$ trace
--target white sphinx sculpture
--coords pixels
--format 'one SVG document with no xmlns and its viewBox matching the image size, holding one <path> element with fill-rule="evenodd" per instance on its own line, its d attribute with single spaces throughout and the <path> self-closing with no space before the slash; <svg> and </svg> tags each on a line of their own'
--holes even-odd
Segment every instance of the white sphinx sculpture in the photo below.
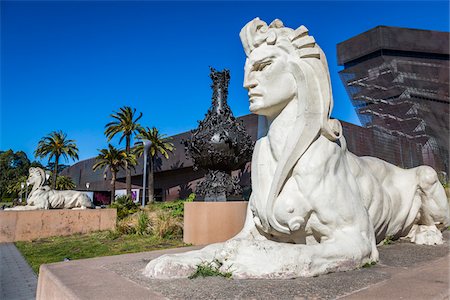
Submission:
<svg viewBox="0 0 450 300">
<path fill-rule="evenodd" d="M 32 189 L 27 199 L 27 205 L 6 209 L 4 210 L 27 210 L 50 209 L 85 209 L 94 207 L 93 203 L 87 195 L 78 191 L 65 190 L 61 191 L 51 189 L 48 185 L 44 185 L 46 177 L 43 169 L 36 167 L 31 167 L 29 170 L 29 175 L 27 179 L 27 185 L 33 185 Z"/>
<path fill-rule="evenodd" d="M 339 121 L 329 119 L 333 104 L 329 72 L 324 53 L 303 25 L 295 30 L 284 27 L 279 19 L 269 25 L 256 18 L 243 28 L 240 35 L 246 55 L 244 86 L 248 91 L 251 111 L 260 117 L 259 139 L 256 143 L 252 160 L 252 191 L 244 227 L 240 233 L 226 242 L 210 245 L 198 251 L 163 256 L 149 262 L 143 274 L 153 278 L 175 278 L 189 276 L 201 262 L 216 260 L 222 265 L 221 269 L 232 272 L 234 278 L 293 278 L 303 276 L 313 276 L 330 272 L 350 270 L 378 260 L 377 244 L 388 236 L 393 238 L 406 237 L 416 244 L 439 244 L 443 242 L 441 231 L 435 226 L 440 223 L 447 227 L 450 221 L 448 201 L 435 171 L 427 165 L 405 170 L 373 157 L 358 157 L 348 151 Z"/>
</svg>

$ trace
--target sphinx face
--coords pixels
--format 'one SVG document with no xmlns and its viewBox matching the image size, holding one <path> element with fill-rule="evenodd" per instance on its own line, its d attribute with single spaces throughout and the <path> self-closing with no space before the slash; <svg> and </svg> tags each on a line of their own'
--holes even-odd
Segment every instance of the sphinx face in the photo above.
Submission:
<svg viewBox="0 0 450 300">
<path fill-rule="evenodd" d="M 251 52 L 246 61 L 244 79 L 244 86 L 248 91 L 250 105 L 249 107 L 250 111 L 256 114 L 272 117 L 278 115 L 289 102 L 296 97 L 297 91 L 297 84 L 295 78 L 290 70 L 289 62 L 287 53 L 276 46 L 262 45 Z"/>
<path fill-rule="evenodd" d="M 36 178 L 38 178 L 39 175 L 37 170 L 33 168 L 30 168 L 29 173 L 29 175 L 26 181 L 27 185 L 33 184 L 35 182 Z"/>
</svg>

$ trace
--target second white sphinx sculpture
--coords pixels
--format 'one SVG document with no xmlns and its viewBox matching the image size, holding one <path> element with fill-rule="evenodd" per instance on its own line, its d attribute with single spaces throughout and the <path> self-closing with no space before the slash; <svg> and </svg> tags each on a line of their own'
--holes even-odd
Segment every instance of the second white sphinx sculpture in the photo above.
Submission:
<svg viewBox="0 0 450 300">
<path fill-rule="evenodd" d="M 231 271 L 234 278 L 293 278 L 354 269 L 379 259 L 376 245 L 386 237 L 409 237 L 413 243 L 430 245 L 442 243 L 442 235 L 436 224 L 450 225 L 449 208 L 445 192 L 432 168 L 425 166 L 405 170 L 373 157 L 358 157 L 348 151 L 339 121 L 330 119 L 333 104 L 329 72 L 324 53 L 303 25 L 295 30 L 284 27 L 279 19 L 269 25 L 256 18 L 243 28 L 240 35 L 246 55 L 244 86 L 248 91 L 251 111 L 260 116 L 259 136 L 252 158 L 252 193 L 243 230 L 236 236 L 224 243 L 213 244 L 197 251 L 163 256 L 149 262 L 143 274 L 153 278 L 173 278 L 189 276 L 201 262 L 217 260 L 224 270 Z"/>
<path fill-rule="evenodd" d="M 37 167 L 31 167 L 29 170 L 29 175 L 27 179 L 27 184 L 33 186 L 31 191 L 27 199 L 27 205 L 23 206 L 17 206 L 6 210 L 28 210 L 51 209 L 80 209 L 93 208 L 94 206 L 92 202 L 88 196 L 82 192 L 69 190 L 63 190 L 63 191 L 51 189 L 48 185 L 44 185 L 46 178 L 44 170 Z"/>
</svg>

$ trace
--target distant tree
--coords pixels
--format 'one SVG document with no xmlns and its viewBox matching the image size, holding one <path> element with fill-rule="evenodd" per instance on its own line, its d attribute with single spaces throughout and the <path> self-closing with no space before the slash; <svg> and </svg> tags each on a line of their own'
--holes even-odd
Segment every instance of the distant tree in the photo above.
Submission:
<svg viewBox="0 0 450 300">
<path fill-rule="evenodd" d="M 159 133 L 158 129 L 154 127 L 151 128 L 147 127 L 145 128 L 141 128 L 136 138 L 140 140 L 136 145 L 134 150 L 138 158 L 144 153 L 144 149 L 143 145 L 142 140 L 148 140 L 152 142 L 149 153 L 150 157 L 149 163 L 148 182 L 148 189 L 149 203 L 153 202 L 154 196 L 154 173 L 155 159 L 159 153 L 167 159 L 169 158 L 169 152 L 171 152 L 175 149 L 173 143 L 170 142 L 172 139 L 164 134 Z"/>
<path fill-rule="evenodd" d="M 27 176 L 29 167 L 31 166 L 30 161 L 25 153 L 22 151 L 13 152 L 11 149 L 6 151 L 0 151 L 0 199 L 8 197 L 17 197 L 20 190 L 15 190 L 10 187 L 17 182 L 20 177 Z"/>
<path fill-rule="evenodd" d="M 38 146 L 35 152 L 35 156 L 41 158 L 48 156 L 49 163 L 53 157 L 54 159 L 54 164 L 52 186 L 53 189 L 56 189 L 57 176 L 58 170 L 59 159 L 61 156 L 65 158 L 66 162 L 70 158 L 74 160 L 78 160 L 78 149 L 74 140 L 67 139 L 67 135 L 61 131 L 55 131 L 44 137 L 39 141 Z"/>
<path fill-rule="evenodd" d="M 6 190 L 9 195 L 15 195 L 15 197 L 20 196 L 21 192 L 22 193 L 22 197 L 26 202 L 25 196 L 26 192 L 25 188 L 31 190 L 31 187 L 26 186 L 27 175 L 23 175 L 18 177 L 13 181 L 10 181 L 6 187 Z M 22 188 L 22 184 L 24 184 L 24 188 Z"/>
<path fill-rule="evenodd" d="M 139 113 L 139 116 L 135 117 L 136 109 L 128 106 L 125 106 L 121 108 L 120 107 L 119 112 L 109 115 L 115 120 L 105 125 L 105 134 L 108 139 L 108 143 L 116 134 L 122 133 L 119 142 L 120 144 L 125 137 L 126 145 L 125 152 L 130 155 L 132 136 L 133 134 L 137 133 L 141 126 L 136 122 L 142 117 L 142 113 Z M 131 197 L 131 173 L 130 166 L 126 165 L 126 185 L 127 195 Z"/>
<path fill-rule="evenodd" d="M 99 154 L 96 158 L 96 162 L 93 167 L 93 171 L 102 168 L 108 168 L 112 174 L 111 185 L 112 186 L 111 193 L 111 205 L 114 201 L 115 197 L 115 186 L 117 175 L 120 169 L 125 169 L 130 166 L 135 166 L 137 162 L 134 154 L 127 154 L 125 150 L 120 150 L 109 144 L 107 149 L 101 149 Z"/>
</svg>

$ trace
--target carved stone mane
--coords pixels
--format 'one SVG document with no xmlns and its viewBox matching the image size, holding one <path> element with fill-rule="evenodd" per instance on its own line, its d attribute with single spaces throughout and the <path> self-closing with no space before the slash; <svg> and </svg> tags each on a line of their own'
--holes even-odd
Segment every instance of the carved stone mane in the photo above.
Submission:
<svg viewBox="0 0 450 300">
<path fill-rule="evenodd" d="M 31 167 L 29 170 L 29 176 L 27 179 L 27 184 L 33 186 L 29 196 L 34 193 L 37 189 L 43 186 L 46 180 L 46 177 L 45 172 L 43 169 L 36 167 Z"/>
</svg>

